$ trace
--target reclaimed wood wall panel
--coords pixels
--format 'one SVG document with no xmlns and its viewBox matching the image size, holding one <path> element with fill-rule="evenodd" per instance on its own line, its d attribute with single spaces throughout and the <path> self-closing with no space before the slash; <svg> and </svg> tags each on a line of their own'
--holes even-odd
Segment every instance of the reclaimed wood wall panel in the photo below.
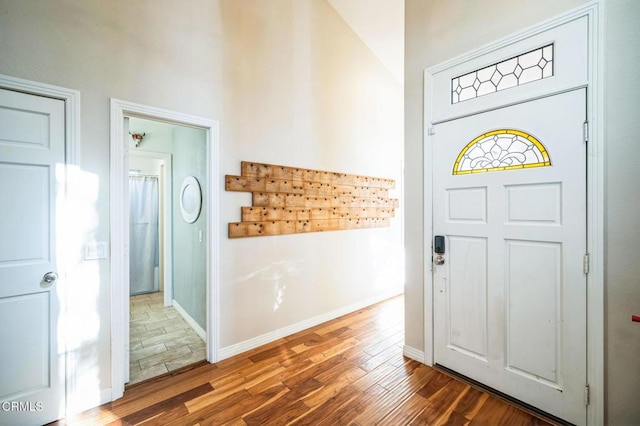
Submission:
<svg viewBox="0 0 640 426">
<path fill-rule="evenodd" d="M 389 198 L 389 191 L 395 188 L 395 181 L 390 179 L 249 162 L 241 162 L 241 176 L 225 175 L 225 189 L 229 191 L 248 192 L 252 193 L 252 206 L 241 207 L 241 222 L 230 223 L 228 228 L 229 238 L 235 238 L 369 228 L 388 227 L 399 205 L 399 199 Z"/>
</svg>

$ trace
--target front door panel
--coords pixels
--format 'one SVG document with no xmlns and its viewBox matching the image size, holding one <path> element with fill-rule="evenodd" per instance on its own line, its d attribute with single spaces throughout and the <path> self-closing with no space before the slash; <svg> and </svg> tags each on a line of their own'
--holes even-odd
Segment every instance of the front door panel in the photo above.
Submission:
<svg viewBox="0 0 640 426">
<path fill-rule="evenodd" d="M 583 257 L 586 252 L 586 149 L 582 134 L 586 105 L 584 89 L 569 92 L 438 124 L 433 139 L 433 234 L 446 236 L 446 251 L 443 265 L 434 265 L 434 352 L 435 362 L 563 419 L 580 424 L 586 421 L 583 394 L 586 378 L 586 280 L 583 270 Z"/>
</svg>

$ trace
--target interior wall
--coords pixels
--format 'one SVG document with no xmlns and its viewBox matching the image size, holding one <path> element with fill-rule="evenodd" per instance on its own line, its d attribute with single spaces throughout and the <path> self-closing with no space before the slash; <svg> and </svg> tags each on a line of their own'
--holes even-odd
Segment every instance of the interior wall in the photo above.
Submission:
<svg viewBox="0 0 640 426">
<path fill-rule="evenodd" d="M 371 50 L 392 73 L 398 82 L 403 86 L 404 78 L 404 0 L 327 0 L 328 2 L 359 36 Z"/>
<path fill-rule="evenodd" d="M 81 157 L 78 201 L 82 203 L 81 242 L 109 241 L 109 101 L 111 97 L 220 121 L 220 158 L 216 160 L 222 174 L 239 174 L 240 161 L 245 160 L 391 178 L 402 184 L 403 132 L 403 88 L 324 0 L 191 0 L 187 3 L 170 0 L 81 0 L 32 1 L 0 0 L 0 73 L 81 91 Z M 226 192 L 220 186 L 220 319 L 220 344 L 225 348 L 352 306 L 403 292 L 402 210 L 389 228 L 230 240 L 226 238 L 227 223 L 239 220 L 240 206 L 251 204 L 247 194 Z M 76 378 L 71 396 L 76 410 L 93 406 L 110 399 L 110 292 L 109 259 L 84 263 L 79 257 L 67 278 L 69 324 L 82 324 L 69 330 L 69 351 L 74 353 Z"/>
<path fill-rule="evenodd" d="M 143 139 L 136 148 L 133 138 L 127 137 L 129 144 L 129 153 L 136 156 L 136 152 L 148 152 L 170 154 L 173 152 L 173 132 L 174 126 L 166 123 L 133 117 L 129 117 L 129 133 L 144 133 Z"/>
<path fill-rule="evenodd" d="M 401 185 L 402 135 L 402 87 L 356 35 L 326 1 L 277 0 L 273 1 L 248 0 L 220 2 L 225 44 L 223 72 L 228 89 L 225 93 L 221 132 L 220 166 L 223 174 L 240 175 L 240 161 L 248 161 L 391 178 Z M 403 273 L 402 262 L 401 209 L 389 228 L 235 239 L 227 239 L 227 223 L 240 221 L 240 206 L 251 206 L 251 194 L 224 191 L 221 186 L 220 212 L 221 294 L 221 345 L 223 349 L 348 306 L 402 292 Z"/>
<path fill-rule="evenodd" d="M 81 213 L 74 224 L 80 229 L 80 245 L 93 241 L 109 241 L 109 99 L 113 97 L 180 112 L 219 119 L 222 109 L 219 101 L 223 88 L 221 66 L 222 42 L 218 2 L 207 0 L 190 0 L 189 6 L 169 0 L 113 1 L 90 0 L 86 1 L 60 0 L 53 2 L 26 2 L 18 0 L 1 0 L 0 8 L 0 73 L 25 79 L 71 88 L 79 91 L 81 100 L 80 168 L 73 172 L 78 175 L 74 209 Z M 68 262 L 75 264 L 65 279 L 68 297 L 67 324 L 78 325 L 67 330 L 68 351 L 76 361 L 74 382 L 70 386 L 74 391 L 69 397 L 73 409 L 80 410 L 109 400 L 111 396 L 110 345 L 110 292 L 109 259 L 84 262 L 79 249 Z"/>
<path fill-rule="evenodd" d="M 635 149 L 640 131 L 640 83 L 636 72 L 640 67 L 640 2 L 633 0 L 606 0 L 606 26 L 605 111 L 606 175 L 605 214 L 606 221 L 605 236 L 605 351 L 606 423 L 612 425 L 640 424 L 640 406 L 638 402 L 640 390 L 640 323 L 631 322 L 631 315 L 640 315 L 640 212 L 640 151 Z"/>
<path fill-rule="evenodd" d="M 205 131 L 181 126 L 173 129 L 173 194 L 172 198 L 173 220 L 173 298 L 182 308 L 203 330 L 207 330 L 206 321 L 206 265 L 207 203 L 206 196 L 208 192 L 206 177 L 207 168 L 206 159 L 206 138 Z M 203 197 L 202 206 L 199 217 L 192 223 L 186 223 L 181 214 L 180 203 L 181 189 L 184 179 L 191 175 L 198 180 Z"/>
<path fill-rule="evenodd" d="M 640 408 L 636 402 L 640 391 L 640 361 L 636 355 L 640 352 L 640 324 L 630 322 L 630 314 L 638 314 L 640 303 L 640 287 L 637 282 L 640 270 L 637 254 L 640 250 L 640 218 L 636 213 L 639 207 L 640 177 L 638 167 L 640 152 L 631 148 L 634 139 L 624 135 L 636 135 L 640 130 L 640 123 L 634 118 L 639 110 L 640 85 L 635 75 L 640 65 L 640 51 L 633 47 L 640 44 L 640 31 L 637 24 L 640 14 L 640 3 L 633 0 L 603 0 L 605 12 L 605 71 L 605 132 L 606 159 L 605 230 L 605 407 L 606 425 L 640 424 Z M 586 3 L 582 0 L 527 0 L 516 2 L 505 0 L 478 1 L 454 0 L 441 1 L 405 0 L 405 156 L 406 178 L 405 192 L 407 279 L 405 288 L 406 344 L 417 349 L 424 348 L 424 315 L 431 315 L 424 308 L 424 280 L 425 260 L 431 255 L 423 250 L 424 218 L 423 204 L 430 191 L 422 186 L 422 175 L 430 172 L 423 164 L 423 74 L 426 69 Z"/>
</svg>

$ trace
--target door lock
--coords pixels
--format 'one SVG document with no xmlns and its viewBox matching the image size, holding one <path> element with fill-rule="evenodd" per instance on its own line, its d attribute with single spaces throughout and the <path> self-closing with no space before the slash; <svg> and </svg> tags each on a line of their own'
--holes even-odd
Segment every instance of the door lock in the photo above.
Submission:
<svg viewBox="0 0 640 426">
<path fill-rule="evenodd" d="M 433 259 L 435 265 L 442 265 L 445 263 L 445 259 L 443 255 L 445 252 L 445 237 L 441 235 L 434 236 L 433 250 L 436 255 Z"/>
<path fill-rule="evenodd" d="M 434 242 L 433 249 L 436 254 L 444 254 L 445 252 L 445 237 L 440 235 L 436 235 L 434 238 Z"/>
</svg>

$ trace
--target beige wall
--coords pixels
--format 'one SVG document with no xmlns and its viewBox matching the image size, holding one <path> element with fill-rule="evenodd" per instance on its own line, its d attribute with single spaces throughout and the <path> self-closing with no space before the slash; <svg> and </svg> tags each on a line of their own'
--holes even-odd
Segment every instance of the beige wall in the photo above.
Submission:
<svg viewBox="0 0 640 426">
<path fill-rule="evenodd" d="M 83 197 L 93 215 L 84 225 L 84 240 L 109 241 L 109 101 L 112 97 L 220 121 L 219 174 L 240 174 L 240 161 L 245 160 L 393 178 L 400 184 L 403 154 L 402 87 L 325 0 L 192 0 L 179 2 L 172 0 L 66 0 L 44 1 L 0 0 L 0 73 L 81 91 L 81 170 L 87 185 Z M 220 339 L 223 349 L 361 303 L 403 291 L 401 212 L 389 228 L 230 240 L 226 238 L 227 222 L 240 220 L 240 206 L 251 203 L 248 194 L 226 192 L 220 187 Z M 89 326 L 74 330 L 73 351 L 77 361 L 77 393 L 85 406 L 105 400 L 110 388 L 110 291 L 109 260 L 80 263 L 73 272 L 71 318 Z"/>
<path fill-rule="evenodd" d="M 113 97 L 206 117 L 219 117 L 221 109 L 220 97 L 222 92 L 220 27 L 217 3 L 206 1 L 193 2 L 192 9 L 173 1 L 107 2 L 98 0 L 82 1 L 39 1 L 1 0 L 0 9 L 0 73 L 78 90 L 81 96 L 80 175 L 83 209 L 87 212 L 77 224 L 83 228 L 83 241 L 109 241 L 109 98 Z M 69 309 L 68 314 L 69 324 L 83 325 L 69 330 L 69 351 L 77 363 L 76 394 L 81 401 L 73 402 L 78 406 L 94 405 L 110 395 L 111 382 L 110 359 L 110 281 L 108 260 L 80 262 L 70 273 L 74 280 L 68 281 Z"/>
<path fill-rule="evenodd" d="M 640 18 L 640 2 L 633 0 L 607 0 L 605 4 L 606 21 L 605 116 L 606 173 L 605 278 L 605 400 L 607 425 L 640 424 L 640 407 L 637 403 L 640 386 L 640 324 L 631 323 L 630 316 L 640 311 L 640 263 L 637 258 L 640 247 L 640 203 L 638 195 L 640 191 L 640 150 L 634 149 L 640 130 L 638 119 L 640 87 L 636 75 L 640 65 L 640 32 L 637 23 Z M 476 1 L 460 0 L 407 0 L 405 6 L 406 18 L 405 37 L 405 208 L 406 282 L 405 289 L 406 311 L 406 345 L 419 350 L 424 348 L 424 318 L 423 291 L 425 259 L 431 256 L 423 250 L 423 214 L 424 190 L 421 177 L 429 171 L 423 168 L 423 73 L 425 69 L 586 3 L 582 0 L 529 0 L 514 2 L 507 0 Z"/>
<path fill-rule="evenodd" d="M 400 185 L 403 143 L 401 86 L 356 36 L 328 3 L 314 0 L 238 1 L 220 1 L 220 14 L 222 18 L 224 95 L 221 122 L 221 166 L 223 174 L 240 174 L 240 161 L 246 160 L 332 171 L 340 171 L 395 178 Z M 221 254 L 222 346 L 229 346 L 377 295 L 402 291 L 401 222 L 399 212 L 390 229 L 323 233 L 229 240 L 224 237 L 220 243 Z M 245 193 L 223 193 L 221 201 L 221 235 L 227 235 L 226 223 L 239 221 L 239 206 L 250 205 L 250 195 Z"/>
<path fill-rule="evenodd" d="M 640 63 L 640 2 L 633 0 L 607 0 L 606 10 L 605 125 L 606 186 L 605 207 L 605 370 L 607 423 L 613 425 L 640 424 L 640 323 L 631 323 L 631 314 L 640 315 L 640 213 L 640 151 L 635 149 L 640 141 L 640 82 L 637 77 Z"/>
</svg>

